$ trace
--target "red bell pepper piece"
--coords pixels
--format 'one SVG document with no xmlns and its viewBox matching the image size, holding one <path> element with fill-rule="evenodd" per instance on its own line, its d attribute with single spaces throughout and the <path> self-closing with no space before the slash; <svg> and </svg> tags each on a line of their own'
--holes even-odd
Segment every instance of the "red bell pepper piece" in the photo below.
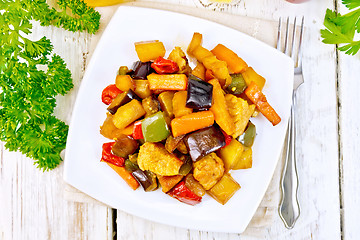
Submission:
<svg viewBox="0 0 360 240">
<path fill-rule="evenodd" d="M 221 147 L 224 148 L 229 145 L 232 140 L 232 137 L 226 133 L 226 132 L 221 129 L 222 132 L 225 138 L 225 146 Z"/>
<path fill-rule="evenodd" d="M 112 84 L 108 86 L 102 91 L 102 96 L 101 96 L 103 104 L 109 105 L 118 94 L 122 92 L 121 90 L 117 88 L 115 84 Z"/>
<path fill-rule="evenodd" d="M 123 167 L 125 162 L 125 159 L 121 157 L 117 156 L 112 153 L 112 146 L 116 143 L 114 142 L 107 142 L 109 143 L 104 143 L 102 147 L 102 156 L 101 161 L 107 162 L 119 167 Z"/>
<path fill-rule="evenodd" d="M 179 71 L 179 68 L 176 62 L 173 61 L 168 59 L 164 59 L 164 58 L 160 56 L 151 64 L 151 66 L 158 74 L 175 73 Z"/>
<path fill-rule="evenodd" d="M 132 137 L 135 139 L 143 139 L 144 137 L 143 138 L 142 127 L 142 121 L 137 121 L 134 123 Z"/>
<path fill-rule="evenodd" d="M 201 202 L 202 198 L 203 197 L 198 196 L 187 187 L 186 186 L 184 181 L 182 181 L 179 183 L 173 188 L 168 192 L 169 195 L 175 198 L 184 203 L 191 205 L 195 205 Z"/>
</svg>

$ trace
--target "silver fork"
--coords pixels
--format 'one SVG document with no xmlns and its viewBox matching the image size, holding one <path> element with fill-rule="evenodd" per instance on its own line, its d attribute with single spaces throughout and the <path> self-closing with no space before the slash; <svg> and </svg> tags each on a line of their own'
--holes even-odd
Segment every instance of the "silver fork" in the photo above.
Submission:
<svg viewBox="0 0 360 240">
<path fill-rule="evenodd" d="M 294 225 L 300 214 L 300 208 L 297 195 L 299 181 L 296 166 L 296 154 L 295 150 L 296 124 L 295 118 L 296 102 L 296 91 L 300 85 L 304 82 L 303 79 L 301 59 L 301 49 L 304 25 L 304 16 L 302 19 L 298 43 L 295 41 L 297 37 L 296 30 L 297 30 L 296 23 L 296 17 L 294 18 L 292 38 L 290 36 L 290 29 L 289 18 L 287 18 L 286 25 L 284 53 L 291 57 L 294 61 L 294 80 L 292 100 L 291 113 L 288 125 L 286 146 L 285 161 L 281 183 L 282 199 L 279 206 L 279 214 L 286 227 L 290 229 L 294 227 Z M 281 37 L 282 22 L 280 17 L 279 22 L 278 32 L 277 49 L 281 51 L 282 46 L 281 42 L 282 36 Z M 291 42 L 291 51 L 290 48 L 290 40 Z"/>
</svg>

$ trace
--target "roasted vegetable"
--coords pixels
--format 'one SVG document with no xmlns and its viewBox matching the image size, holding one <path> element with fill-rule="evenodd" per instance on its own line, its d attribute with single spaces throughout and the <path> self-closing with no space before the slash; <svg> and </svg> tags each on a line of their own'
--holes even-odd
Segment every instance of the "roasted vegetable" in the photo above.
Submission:
<svg viewBox="0 0 360 240">
<path fill-rule="evenodd" d="M 196 66 L 192 71 L 191 74 L 203 80 L 205 80 L 205 74 L 206 70 L 203 64 L 199 62 L 198 62 Z"/>
<path fill-rule="evenodd" d="M 255 108 L 255 105 L 249 105 L 246 101 L 231 94 L 227 94 L 225 97 L 226 103 L 228 107 L 228 110 L 233 121 L 235 126 L 233 134 L 232 133 L 233 138 L 236 138 L 242 134 L 248 124 L 250 118 L 254 112 Z"/>
<path fill-rule="evenodd" d="M 163 176 L 159 175 L 157 176 L 160 184 L 162 188 L 162 191 L 166 193 L 167 192 L 170 190 L 177 184 L 181 181 L 183 177 L 182 175 L 168 176 Z"/>
<path fill-rule="evenodd" d="M 252 147 L 253 144 L 255 139 L 256 133 L 256 128 L 254 124 L 250 122 L 249 122 L 247 127 L 244 133 L 239 137 L 239 141 L 245 146 L 248 147 Z"/>
<path fill-rule="evenodd" d="M 222 160 L 214 153 L 210 153 L 198 161 L 193 164 L 194 169 L 193 170 L 193 174 L 195 179 L 203 186 L 205 190 L 209 190 L 211 188 L 220 180 L 224 173 L 224 164 Z"/>
<path fill-rule="evenodd" d="M 152 60 L 154 60 L 159 57 L 159 56 L 164 57 L 166 51 L 164 46 L 163 43 L 157 40 L 152 40 L 154 41 L 150 41 L 136 42 L 135 45 L 135 49 L 140 61 L 145 62 Z"/>
<path fill-rule="evenodd" d="M 178 145 L 181 141 L 183 139 L 184 135 L 178 136 L 179 137 L 174 137 L 171 135 L 169 135 L 166 140 L 165 147 L 167 151 L 171 153 L 172 152 L 176 149 Z"/>
<path fill-rule="evenodd" d="M 211 108 L 212 102 L 213 87 L 212 85 L 193 76 L 190 76 L 188 80 L 188 85 L 186 103 L 186 107 L 187 107 L 199 110 L 203 110 Z"/>
<path fill-rule="evenodd" d="M 205 156 L 210 153 L 216 151 L 225 145 L 225 138 L 221 131 L 218 127 L 212 126 L 194 132 L 189 134 L 185 136 L 184 141 L 189 151 L 191 158 L 194 162 Z"/>
<path fill-rule="evenodd" d="M 135 85 L 132 78 L 128 75 L 117 75 L 116 77 L 115 84 L 116 82 L 116 87 L 122 91 L 129 91 L 127 90 L 131 89 L 133 90 L 135 87 Z"/>
<path fill-rule="evenodd" d="M 235 193 L 236 191 L 240 189 L 240 185 L 227 173 L 226 172 L 223 176 L 208 192 L 215 200 L 224 205 Z"/>
<path fill-rule="evenodd" d="M 139 169 L 137 169 L 131 173 L 133 177 L 137 180 L 146 192 L 153 191 L 157 189 L 158 187 L 156 176 L 155 174 L 149 171 L 143 171 Z"/>
<path fill-rule="evenodd" d="M 128 129 L 128 127 L 121 129 L 119 129 L 114 125 L 113 120 L 113 115 L 109 114 L 107 114 L 107 118 L 105 120 L 103 124 L 100 128 L 100 134 L 107 138 L 112 139 L 116 139 L 119 135 L 123 134 L 127 135 L 131 135 L 132 134 L 132 130 Z"/>
<path fill-rule="evenodd" d="M 113 122 L 116 127 L 121 129 L 124 128 L 133 122 L 146 114 L 146 113 L 141 104 L 138 100 L 134 99 L 128 103 L 122 106 L 118 109 L 113 117 Z"/>
<path fill-rule="evenodd" d="M 193 164 L 191 158 L 187 156 L 184 156 L 184 162 L 179 171 L 179 175 L 185 176 L 190 173 L 193 167 Z"/>
<path fill-rule="evenodd" d="M 228 171 L 234 167 L 240 159 L 241 156 L 244 150 L 244 148 L 242 144 L 235 139 L 232 139 L 229 145 L 222 148 L 218 151 L 219 157 L 223 160 L 226 172 L 227 171 Z"/>
<path fill-rule="evenodd" d="M 176 90 L 178 91 L 182 90 L 186 90 L 187 86 L 187 78 L 185 74 L 171 74 L 161 75 L 153 73 L 149 75 L 148 76 L 149 86 L 150 90 Z"/>
<path fill-rule="evenodd" d="M 148 80 L 133 80 L 135 87 L 134 91 L 139 97 L 143 99 L 150 96 L 151 94 L 151 92 L 149 86 Z"/>
<path fill-rule="evenodd" d="M 144 80 L 148 78 L 146 77 L 153 72 L 152 68 L 151 67 L 151 62 L 147 62 L 137 61 L 138 62 L 134 62 L 133 67 L 132 65 L 133 73 L 131 74 L 131 78 L 136 79 L 140 79 Z"/>
<path fill-rule="evenodd" d="M 197 195 L 193 192 L 185 185 L 184 181 L 182 181 L 179 183 L 172 189 L 168 192 L 168 195 L 175 198 L 180 201 L 187 204 L 191 205 L 195 205 L 201 202 L 202 197 L 201 197 Z"/>
<path fill-rule="evenodd" d="M 131 72 L 128 68 L 127 66 L 120 66 L 118 71 L 118 75 L 125 75 Z"/>
<path fill-rule="evenodd" d="M 218 44 L 211 52 L 215 55 L 217 59 L 221 60 L 226 62 L 230 70 L 234 73 L 241 73 L 245 71 L 248 67 L 247 63 L 235 53 L 233 51 L 221 44 Z"/>
<path fill-rule="evenodd" d="M 148 97 L 142 100 L 142 105 L 146 113 L 146 117 L 147 117 L 154 114 L 160 110 L 160 105 L 158 101 L 151 96 Z"/>
<path fill-rule="evenodd" d="M 126 158 L 128 157 L 128 155 L 132 154 L 137 150 L 138 146 L 138 142 L 131 137 L 123 134 L 118 136 L 114 144 L 111 149 L 112 153 L 119 157 Z"/>
<path fill-rule="evenodd" d="M 228 70 L 226 62 L 220 60 L 215 57 L 210 51 L 206 49 L 201 46 L 197 46 L 193 51 L 192 53 L 196 59 L 202 63 L 205 67 L 207 69 L 211 70 L 216 78 L 220 81 L 222 86 L 227 87 L 231 82 L 231 77 Z"/>
<path fill-rule="evenodd" d="M 280 117 L 268 102 L 265 96 L 255 82 L 251 82 L 250 84 L 245 91 L 246 96 L 253 102 L 260 111 L 273 125 L 274 126 L 280 123 L 281 119 Z"/>
<path fill-rule="evenodd" d="M 235 127 L 235 125 L 231 117 L 223 94 L 222 89 L 218 81 L 219 80 L 214 79 L 208 82 L 213 85 L 213 103 L 211 108 L 210 109 L 213 113 L 214 114 L 216 123 L 221 127 L 221 129 L 225 131 L 228 135 L 232 135 L 234 131 Z"/>
<path fill-rule="evenodd" d="M 172 133 L 174 137 L 178 137 L 178 136 L 189 133 L 196 130 L 207 127 L 213 124 L 214 122 L 214 116 L 212 112 L 210 111 L 202 111 L 198 112 L 195 112 L 181 117 L 175 118 L 171 121 L 171 127 Z"/>
<path fill-rule="evenodd" d="M 173 112 L 175 117 L 178 118 L 189 114 L 192 113 L 193 109 L 186 106 L 187 92 L 188 91 L 179 91 L 175 93 L 173 98 L 172 101 Z"/>
<path fill-rule="evenodd" d="M 152 68 L 159 74 L 168 74 L 175 73 L 179 71 L 179 67 L 176 62 L 173 61 L 169 59 L 165 59 L 162 57 L 158 57 L 151 65 Z"/>
<path fill-rule="evenodd" d="M 157 142 L 161 141 L 165 139 L 169 136 L 170 132 L 167 124 L 165 120 L 164 116 L 162 112 L 158 112 L 142 120 L 142 131 L 144 139 L 147 142 Z"/>
<path fill-rule="evenodd" d="M 251 82 L 255 82 L 262 91 L 264 84 L 265 86 L 265 78 L 256 73 L 252 67 L 248 67 L 246 71 L 242 73 L 242 75 L 248 87 L 251 83 Z"/>
<path fill-rule="evenodd" d="M 135 139 L 143 139 L 144 137 L 143 138 L 142 127 L 142 121 L 136 121 L 133 126 L 132 138 L 133 137 Z"/>
<path fill-rule="evenodd" d="M 230 94 L 240 95 L 245 90 L 247 86 L 245 81 L 242 75 L 242 74 L 238 73 L 240 74 L 231 74 L 232 80 L 231 84 L 227 87 L 227 92 L 232 93 Z"/>
<path fill-rule="evenodd" d="M 251 168 L 252 166 L 252 149 L 247 147 L 244 147 L 244 150 L 239 159 L 240 160 L 236 162 L 232 168 L 233 170 L 244 169 Z"/>
<path fill-rule="evenodd" d="M 193 192 L 197 195 L 201 197 L 205 195 L 206 192 L 202 185 L 193 177 L 193 174 L 187 174 L 184 181 L 185 181 L 185 185 Z"/>
<path fill-rule="evenodd" d="M 127 171 L 131 173 L 132 172 L 139 169 L 138 165 L 134 163 L 128 159 L 126 160 L 125 161 L 125 166 L 124 166 L 126 170 Z"/>
<path fill-rule="evenodd" d="M 173 61 L 176 63 L 177 63 L 179 70 L 178 68 L 178 73 L 183 73 L 187 75 L 191 72 L 191 69 L 188 63 L 188 60 L 185 54 L 180 47 L 175 47 L 171 52 L 169 55 L 168 59 Z"/>
<path fill-rule="evenodd" d="M 130 88 L 128 91 L 120 93 L 116 97 L 111 103 L 108 107 L 107 109 L 111 114 L 115 114 L 118 108 L 123 105 L 129 102 L 134 99 L 141 101 L 141 100 Z"/>
<path fill-rule="evenodd" d="M 127 171 L 126 171 L 125 167 L 121 167 L 108 163 L 107 163 L 113 170 L 117 172 L 124 181 L 134 190 L 135 190 L 139 187 L 139 183 L 137 181 L 132 175 L 132 174 Z"/>
<path fill-rule="evenodd" d="M 196 31 L 193 35 L 192 39 L 188 47 L 187 51 L 191 56 L 192 54 L 192 52 L 196 47 L 201 45 L 202 41 L 202 34 L 201 34 L 197 32 Z"/>
<path fill-rule="evenodd" d="M 102 101 L 103 103 L 107 105 L 111 104 L 114 99 L 115 99 L 117 95 L 121 93 L 121 90 L 117 88 L 115 84 L 112 84 L 108 86 L 102 91 L 102 97 L 101 95 Z"/>
<path fill-rule="evenodd" d="M 109 143 L 104 143 L 102 146 L 102 154 L 101 161 L 107 162 L 120 167 L 124 166 L 124 161 L 126 160 L 122 157 L 117 156 L 112 153 L 112 147 L 114 146 L 115 142 L 107 142 Z"/>
<path fill-rule="evenodd" d="M 160 104 L 162 110 L 169 118 L 173 118 L 174 117 L 173 108 L 172 99 L 173 101 L 174 92 L 170 91 L 167 91 L 160 93 L 158 97 L 158 100 Z"/>
<path fill-rule="evenodd" d="M 183 162 L 177 158 L 174 154 L 169 153 L 161 143 L 153 143 L 147 142 L 140 146 L 138 157 L 138 164 L 141 170 L 149 170 L 157 174 L 165 176 L 169 176 L 178 175 L 180 167 L 182 166 Z"/>
</svg>

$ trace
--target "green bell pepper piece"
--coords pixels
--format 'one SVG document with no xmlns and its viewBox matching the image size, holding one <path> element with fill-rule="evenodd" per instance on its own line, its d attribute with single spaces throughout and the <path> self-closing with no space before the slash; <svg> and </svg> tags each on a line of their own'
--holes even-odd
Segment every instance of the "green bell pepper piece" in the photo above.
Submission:
<svg viewBox="0 0 360 240">
<path fill-rule="evenodd" d="M 238 95 L 242 93 L 246 88 L 247 86 L 245 81 L 242 75 L 242 74 L 238 73 L 240 74 L 231 74 L 232 80 L 231 84 L 227 87 L 228 92 L 232 93 L 233 94 Z"/>
<path fill-rule="evenodd" d="M 145 118 L 142 122 L 142 130 L 145 142 L 157 142 L 161 141 L 165 139 L 169 136 L 170 133 L 169 128 L 165 120 L 163 112 L 160 111 L 150 116 Z"/>
<path fill-rule="evenodd" d="M 247 128 L 243 134 L 239 137 L 239 141 L 244 144 L 243 145 L 247 147 L 251 147 L 253 145 L 256 134 L 256 128 L 254 124 L 250 122 L 249 121 Z"/>
</svg>

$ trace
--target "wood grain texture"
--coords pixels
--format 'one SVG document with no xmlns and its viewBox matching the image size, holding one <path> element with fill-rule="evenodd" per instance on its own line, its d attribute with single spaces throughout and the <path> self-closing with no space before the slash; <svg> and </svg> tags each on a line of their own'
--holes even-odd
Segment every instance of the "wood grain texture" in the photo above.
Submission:
<svg viewBox="0 0 360 240">
<path fill-rule="evenodd" d="M 347 55 L 342 52 L 338 52 L 338 70 L 339 70 L 337 86 L 338 86 L 339 136 L 340 142 L 339 146 L 341 150 L 340 153 L 340 169 L 341 199 L 342 223 L 343 239 L 358 239 L 360 235 L 360 228 L 358 227 L 360 219 L 360 174 L 359 176 L 360 162 L 359 160 L 360 152 L 359 146 L 360 142 L 360 115 L 356 105 L 359 103 L 358 97 L 360 86 L 360 53 L 354 56 Z M 338 8 L 340 13 L 345 14 L 347 10 L 339 1 Z"/>
<path fill-rule="evenodd" d="M 63 170 L 63 165 L 49 172 L 42 172 L 33 165 L 33 160 L 25 157 L 19 153 L 6 151 L 1 143 L 0 168 L 0 239 L 107 239 L 112 239 L 113 233 L 112 229 L 113 221 L 111 209 L 103 206 L 82 203 L 68 202 L 63 198 L 63 190 L 64 184 L 62 176 Z M 72 109 L 78 88 L 85 69 L 89 36 L 83 33 L 73 33 L 53 27 L 40 27 L 38 23 L 34 23 L 32 38 L 38 39 L 44 35 L 51 39 L 55 52 L 63 57 L 72 73 L 74 88 L 65 96 L 58 97 L 55 113 L 59 118 L 69 124 Z"/>
</svg>

